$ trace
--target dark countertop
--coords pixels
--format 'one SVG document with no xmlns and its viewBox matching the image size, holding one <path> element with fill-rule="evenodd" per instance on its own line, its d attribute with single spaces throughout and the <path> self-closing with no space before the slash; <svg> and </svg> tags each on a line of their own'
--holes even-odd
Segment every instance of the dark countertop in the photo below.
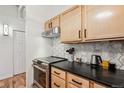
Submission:
<svg viewBox="0 0 124 93">
<path fill-rule="evenodd" d="M 102 67 L 95 68 L 91 68 L 91 65 L 83 63 L 80 63 L 65 61 L 61 62 L 60 62 L 52 64 L 50 65 L 52 66 L 66 71 L 77 75 L 83 77 L 97 82 L 105 85 L 109 87 L 122 87 L 120 88 L 124 87 L 124 70 L 116 70 L 115 72 L 103 69 L 102 68 Z"/>
</svg>

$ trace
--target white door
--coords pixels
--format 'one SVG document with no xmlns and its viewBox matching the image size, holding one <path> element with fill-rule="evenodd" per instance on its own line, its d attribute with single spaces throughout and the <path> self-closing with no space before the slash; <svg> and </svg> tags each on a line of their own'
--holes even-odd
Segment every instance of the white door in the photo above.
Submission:
<svg viewBox="0 0 124 93">
<path fill-rule="evenodd" d="M 13 41 L 14 47 L 13 46 L 14 50 L 13 48 L 14 52 L 14 57 L 13 55 L 14 59 L 14 62 L 13 67 L 14 65 L 13 72 L 14 70 L 14 75 L 17 74 L 25 72 L 26 68 L 26 64 L 25 59 L 26 58 L 25 55 L 25 32 L 21 31 L 15 31 L 13 32 L 14 38 L 14 43 Z"/>
</svg>

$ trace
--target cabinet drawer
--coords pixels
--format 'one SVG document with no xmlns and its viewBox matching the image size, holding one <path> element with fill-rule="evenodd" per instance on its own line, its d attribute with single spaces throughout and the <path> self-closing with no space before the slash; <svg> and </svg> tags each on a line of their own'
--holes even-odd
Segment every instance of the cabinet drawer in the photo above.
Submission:
<svg viewBox="0 0 124 93">
<path fill-rule="evenodd" d="M 62 79 L 54 75 L 52 75 L 52 80 L 51 78 L 52 82 L 51 86 L 52 85 L 51 87 L 54 88 L 65 88 L 65 81 Z"/>
<path fill-rule="evenodd" d="M 90 88 L 106 88 L 108 87 L 102 84 L 96 83 L 98 82 L 90 81 Z"/>
<path fill-rule="evenodd" d="M 52 67 L 52 74 L 53 74 L 65 80 L 65 76 L 66 72 L 56 68 Z"/>
<path fill-rule="evenodd" d="M 67 79 L 68 83 L 71 83 L 76 86 L 80 88 L 82 87 L 87 88 L 89 87 L 89 80 L 84 79 L 78 76 L 68 73 L 67 74 Z"/>
<path fill-rule="evenodd" d="M 78 88 L 78 87 L 70 83 L 67 83 L 67 88 Z"/>
<path fill-rule="evenodd" d="M 95 83 L 94 84 L 94 88 L 105 88 L 105 86 Z"/>
</svg>

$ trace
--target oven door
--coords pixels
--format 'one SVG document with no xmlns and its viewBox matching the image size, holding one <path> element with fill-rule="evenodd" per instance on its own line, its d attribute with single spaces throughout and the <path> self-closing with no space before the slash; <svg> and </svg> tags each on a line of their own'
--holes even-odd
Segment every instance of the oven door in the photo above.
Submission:
<svg viewBox="0 0 124 93">
<path fill-rule="evenodd" d="M 45 88 L 48 87 L 48 70 L 47 69 L 43 69 L 37 65 L 33 65 L 34 71 L 34 83 L 39 87 Z"/>
</svg>

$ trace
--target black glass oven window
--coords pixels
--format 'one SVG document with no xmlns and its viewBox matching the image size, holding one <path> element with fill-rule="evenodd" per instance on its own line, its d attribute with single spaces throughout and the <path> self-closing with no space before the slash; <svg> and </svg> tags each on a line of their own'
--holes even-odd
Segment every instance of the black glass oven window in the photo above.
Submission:
<svg viewBox="0 0 124 93">
<path fill-rule="evenodd" d="M 37 83 L 41 85 L 41 86 L 45 88 L 46 86 L 46 72 L 44 72 L 34 67 L 34 80 L 38 82 Z"/>
</svg>

